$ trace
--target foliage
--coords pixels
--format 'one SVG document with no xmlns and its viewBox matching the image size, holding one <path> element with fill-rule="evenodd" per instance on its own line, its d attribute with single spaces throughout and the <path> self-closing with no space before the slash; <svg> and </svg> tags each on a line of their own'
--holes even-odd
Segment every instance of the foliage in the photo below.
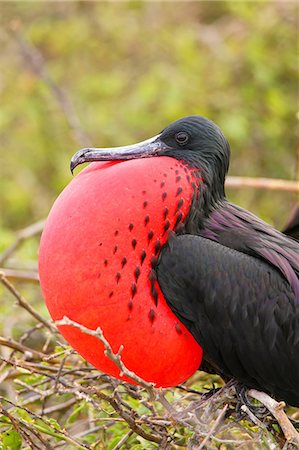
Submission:
<svg viewBox="0 0 299 450">
<path fill-rule="evenodd" d="M 298 168 L 296 159 L 297 123 L 297 4 L 289 2 L 137 2 L 19 2 L 0 2 L 0 61 L 1 65 L 0 84 L 1 108 L 0 112 L 1 154 L 0 177 L 0 253 L 14 243 L 17 230 L 46 216 L 55 198 L 71 178 L 68 168 L 70 158 L 77 149 L 88 144 L 107 146 L 126 144 L 152 136 L 171 121 L 189 114 L 200 114 L 211 118 L 223 129 L 232 146 L 231 174 L 296 179 Z M 196 448 L 211 428 L 227 402 L 231 404 L 213 438 L 208 440 L 208 448 L 279 448 L 284 441 L 278 428 L 267 418 L 268 429 L 258 427 L 246 416 L 238 417 L 235 397 L 225 391 L 222 400 L 207 403 L 194 391 L 223 385 L 219 378 L 199 373 L 182 387 L 163 393 L 177 413 L 192 403 L 202 427 L 200 431 L 172 416 L 161 399 L 152 399 L 146 389 L 124 385 L 98 372 L 71 351 L 59 335 L 31 314 L 12 294 L 6 286 L 0 286 L 0 335 L 3 340 L 0 347 L 0 450 L 65 448 L 113 449 Z M 41 318 L 48 317 L 36 280 L 38 240 L 30 238 L 30 232 L 16 253 L 12 247 L 5 260 L 0 254 L 1 266 L 14 269 L 13 283 Z M 278 227 L 282 227 L 296 198 L 295 194 L 251 189 L 229 190 L 229 198 Z M 298 419 L 298 411 L 290 408 L 289 415 Z M 128 422 L 126 413 L 131 417 L 139 432 Z M 151 440 L 148 436 L 159 436 L 163 441 Z"/>
<path fill-rule="evenodd" d="M 46 215 L 54 199 L 71 176 L 67 169 L 70 156 L 86 143 L 104 146 L 119 145 L 141 140 L 155 134 L 171 121 L 185 115 L 197 113 L 208 116 L 221 126 L 229 139 L 233 150 L 231 174 L 263 176 L 294 179 L 296 175 L 297 45 L 296 2 L 180 2 L 124 2 L 116 4 L 101 2 L 25 2 L 1 3 L 1 76 L 1 107 L 0 120 L 3 161 L 0 170 L 1 211 L 0 226 L 4 230 L 21 227 Z M 275 195 L 275 208 L 272 193 L 243 190 L 229 193 L 229 197 L 278 226 L 282 226 L 295 199 L 293 194 Z"/>
</svg>

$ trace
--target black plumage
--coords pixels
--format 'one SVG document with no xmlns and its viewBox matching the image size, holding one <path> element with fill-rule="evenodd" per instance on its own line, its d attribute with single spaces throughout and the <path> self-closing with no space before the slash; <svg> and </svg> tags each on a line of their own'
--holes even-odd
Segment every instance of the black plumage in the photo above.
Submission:
<svg viewBox="0 0 299 450">
<path fill-rule="evenodd" d="M 164 140 L 163 131 L 160 138 L 171 147 L 171 135 L 173 140 L 180 129 L 189 135 L 186 147 L 178 149 L 175 143 L 165 154 L 172 155 L 197 170 L 203 182 L 198 184 L 188 216 L 180 236 L 174 236 L 162 250 L 157 268 L 158 281 L 170 307 L 191 332 L 204 350 L 204 356 L 209 366 L 226 378 L 233 377 L 250 387 L 260 389 L 293 405 L 299 406 L 299 244 L 247 211 L 227 201 L 225 197 L 224 184 L 230 156 L 229 145 L 218 127 L 206 119 L 192 116 L 172 124 Z"/>
<path fill-rule="evenodd" d="M 171 239 L 163 251 L 157 269 L 158 281 L 170 307 L 191 332 L 204 350 L 204 357 L 217 373 L 223 376 L 236 378 L 247 386 L 263 390 L 293 405 L 299 405 L 299 313 L 298 302 L 289 284 L 275 268 L 263 261 L 200 236 L 182 235 Z"/>
</svg>

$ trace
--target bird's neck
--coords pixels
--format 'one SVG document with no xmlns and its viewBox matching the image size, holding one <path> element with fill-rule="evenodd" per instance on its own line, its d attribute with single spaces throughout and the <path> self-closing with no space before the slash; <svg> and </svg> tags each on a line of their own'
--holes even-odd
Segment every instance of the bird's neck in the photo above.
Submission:
<svg viewBox="0 0 299 450">
<path fill-rule="evenodd" d="M 189 212 L 185 222 L 185 232 L 188 234 L 200 234 L 201 230 L 205 227 L 208 222 L 210 215 L 216 210 L 222 207 L 226 202 L 224 187 L 224 178 L 220 177 L 209 168 L 208 165 L 201 165 L 201 169 L 193 168 L 193 178 L 195 180 L 194 192 Z"/>
</svg>

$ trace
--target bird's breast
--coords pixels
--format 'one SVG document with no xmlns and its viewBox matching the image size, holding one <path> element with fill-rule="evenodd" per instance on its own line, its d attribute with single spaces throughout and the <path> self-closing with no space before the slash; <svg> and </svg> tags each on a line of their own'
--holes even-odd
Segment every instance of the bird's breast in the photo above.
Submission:
<svg viewBox="0 0 299 450">
<path fill-rule="evenodd" d="M 156 279 L 155 267 L 161 248 L 166 242 L 170 231 L 177 229 L 187 216 L 194 193 L 195 179 L 189 169 L 177 160 L 165 156 L 112 163 L 93 163 L 74 178 L 55 203 L 47 221 L 40 248 L 40 273 L 42 289 L 51 315 L 56 321 L 65 315 L 92 329 L 100 326 L 116 353 L 123 344 L 122 357 L 128 368 L 148 380 L 163 386 L 177 384 L 187 378 L 198 368 L 201 358 L 201 349 L 190 334 L 168 307 Z M 104 356 L 102 345 L 91 336 L 83 335 L 76 328 L 63 326 L 61 331 L 69 342 L 89 361 L 104 371 L 118 377 L 120 371 Z"/>
</svg>

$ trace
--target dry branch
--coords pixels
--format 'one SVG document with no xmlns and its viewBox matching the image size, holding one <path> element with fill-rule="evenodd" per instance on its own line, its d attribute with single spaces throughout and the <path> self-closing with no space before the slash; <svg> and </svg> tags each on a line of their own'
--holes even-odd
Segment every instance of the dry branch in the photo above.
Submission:
<svg viewBox="0 0 299 450">
<path fill-rule="evenodd" d="M 65 315 L 62 320 L 55 321 L 55 326 L 72 326 L 78 329 L 82 332 L 91 336 L 95 337 L 100 340 L 103 344 L 105 348 L 105 352 L 106 356 L 110 358 L 120 370 L 120 375 L 125 375 L 130 378 L 134 381 L 147 389 L 152 390 L 155 384 L 147 382 L 141 378 L 133 372 L 127 368 L 122 361 L 121 354 L 123 347 L 120 347 L 117 353 L 114 353 L 110 344 L 104 336 L 102 329 L 99 327 L 95 330 L 90 329 L 70 319 Z"/>
<path fill-rule="evenodd" d="M 25 240 L 29 238 L 37 235 L 41 233 L 43 229 L 45 222 L 45 220 L 41 220 L 37 222 L 32 224 L 16 233 L 16 238 L 13 244 L 4 251 L 0 256 L 0 264 L 2 265 L 18 248 L 22 243 Z"/>
<path fill-rule="evenodd" d="M 248 393 L 250 396 L 260 401 L 262 404 L 266 406 L 269 411 L 275 418 L 279 424 L 286 438 L 287 442 L 296 445 L 299 449 L 299 433 L 297 432 L 284 411 L 285 403 L 276 401 L 268 395 L 266 393 L 251 389 Z"/>
<path fill-rule="evenodd" d="M 228 176 L 226 179 L 226 187 L 233 188 L 238 188 L 247 187 L 261 189 L 265 189 L 282 191 L 286 191 L 290 192 L 299 193 L 299 181 L 293 180 L 276 179 L 266 178 L 243 177 L 233 176 Z"/>
<path fill-rule="evenodd" d="M 25 299 L 16 289 L 13 284 L 10 283 L 2 272 L 0 272 L 0 280 L 5 287 L 11 292 L 16 299 L 18 304 L 23 308 L 30 314 L 38 321 L 51 331 L 54 332 L 55 328 L 34 309 Z"/>
</svg>

